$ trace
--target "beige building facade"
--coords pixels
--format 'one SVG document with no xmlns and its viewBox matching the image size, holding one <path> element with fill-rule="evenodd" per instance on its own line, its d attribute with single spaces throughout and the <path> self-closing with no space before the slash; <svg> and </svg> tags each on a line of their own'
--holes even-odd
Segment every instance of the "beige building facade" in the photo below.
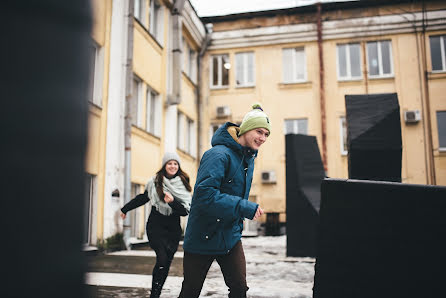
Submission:
<svg viewBox="0 0 446 298">
<path fill-rule="evenodd" d="M 212 136 L 205 129 L 213 129 L 228 120 L 238 124 L 253 102 L 260 102 L 270 117 L 273 129 L 268 141 L 260 150 L 255 169 L 252 194 L 267 213 L 280 213 L 280 221 L 285 222 L 285 135 L 289 133 L 307 134 L 316 136 L 328 177 L 348 178 L 348 170 L 345 117 L 345 95 L 358 94 L 397 93 L 399 98 L 403 147 L 402 162 L 402 183 L 446 185 L 445 145 L 446 76 L 443 53 L 446 25 L 446 5 L 438 1 L 426 1 L 424 6 L 407 2 L 396 5 L 381 1 L 361 1 L 359 2 L 332 3 L 272 11 L 202 18 L 203 22 L 213 24 L 212 40 L 203 60 L 204 68 L 202 91 L 206 102 L 207 116 L 201 135 Z M 405 120 L 406 116 L 417 114 L 415 121 Z M 274 182 L 264 178 L 272 177 Z"/>
<path fill-rule="evenodd" d="M 406 183 L 446 185 L 446 5 L 440 1 L 425 1 L 425 5 L 404 1 L 394 4 L 383 1 L 360 1 L 318 4 L 281 10 L 199 18 L 189 1 L 157 0 L 93 0 L 94 28 L 92 32 L 89 102 L 89 139 L 86 166 L 87 176 L 85 230 L 84 244 L 88 247 L 97 245 L 97 241 L 123 231 L 128 244 L 145 240 L 145 223 L 150 211 L 149 205 L 141 207 L 124 222 L 119 218 L 119 210 L 124 203 L 143 190 L 147 181 L 160 168 L 162 157 L 166 151 L 176 151 L 182 159 L 181 167 L 189 174 L 193 186 L 201 155 L 208 149 L 213 132 L 227 120 L 238 124 L 254 102 L 260 102 L 272 121 L 272 134 L 260 150 L 256 163 L 250 199 L 259 203 L 268 214 L 280 214 L 280 222 L 286 222 L 285 135 L 291 132 L 316 136 L 328 177 L 348 178 L 344 96 L 350 94 L 397 93 L 400 105 L 403 148 L 402 181 Z M 404 118 L 413 115 L 414 122 Z"/>
</svg>

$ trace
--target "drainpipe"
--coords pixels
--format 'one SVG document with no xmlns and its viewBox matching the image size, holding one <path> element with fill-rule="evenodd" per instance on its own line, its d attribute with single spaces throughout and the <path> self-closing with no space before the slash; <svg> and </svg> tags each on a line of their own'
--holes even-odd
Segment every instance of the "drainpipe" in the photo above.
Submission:
<svg viewBox="0 0 446 298">
<path fill-rule="evenodd" d="M 365 86 L 365 94 L 367 94 L 369 93 L 368 82 L 368 78 L 367 63 L 367 59 L 365 54 L 366 52 L 366 43 L 364 42 L 361 43 L 362 47 L 362 53 L 365 53 L 361 56 L 363 56 L 363 71 Z"/>
<path fill-rule="evenodd" d="M 127 19 L 127 42 L 126 65 L 125 103 L 125 131 L 124 135 L 125 155 L 124 184 L 124 205 L 130 201 L 131 191 L 131 128 L 132 124 L 131 113 L 132 87 L 133 77 L 133 21 L 134 1 L 128 1 L 128 9 L 126 17 Z M 130 244 L 129 242 L 131 234 L 131 227 L 130 218 L 128 215 L 123 222 L 123 233 L 124 241 L 128 249 L 130 249 Z"/>
<path fill-rule="evenodd" d="M 426 27 L 425 18 L 426 10 L 424 1 L 422 1 L 422 25 L 421 44 L 422 66 L 423 77 L 424 79 L 423 89 L 425 100 L 426 105 L 425 106 L 426 130 L 427 136 L 426 147 L 429 167 L 427 170 L 429 171 L 430 181 L 428 181 L 428 184 L 436 185 L 435 163 L 434 164 L 433 148 L 432 127 L 431 118 L 430 99 L 429 88 L 429 84 L 427 66 L 426 43 Z"/>
<path fill-rule="evenodd" d="M 177 127 L 178 118 L 177 105 L 181 103 L 181 86 L 182 80 L 181 71 L 182 35 L 182 24 L 181 13 L 184 6 L 185 0 L 176 0 L 171 10 L 171 25 L 170 23 L 172 51 L 169 60 L 169 72 L 168 76 L 169 86 L 166 103 L 165 124 L 165 141 L 164 148 L 166 152 L 175 152 L 176 148 L 177 134 L 178 134 Z"/>
<path fill-rule="evenodd" d="M 326 131 L 326 120 L 325 101 L 324 78 L 324 65 L 323 54 L 322 35 L 322 31 L 321 10 L 322 10 L 320 1 L 317 4 L 317 39 L 319 56 L 320 76 L 320 102 L 321 124 L 321 128 L 322 140 L 321 144 L 322 148 L 322 159 L 324 167 L 325 173 L 327 173 L 327 162 Z"/>
<path fill-rule="evenodd" d="M 172 42 L 173 40 L 172 49 L 173 54 L 172 61 L 172 72 L 172 93 L 168 96 L 167 105 L 175 105 L 181 103 L 181 64 L 182 42 L 182 26 L 181 13 L 184 6 L 185 0 L 176 0 L 173 7 L 171 13 L 173 22 L 172 27 Z"/>
<path fill-rule="evenodd" d="M 200 136 L 201 130 L 202 132 L 203 116 L 202 109 L 203 105 L 203 101 L 202 96 L 201 89 L 203 85 L 202 78 L 202 59 L 210 42 L 213 29 L 213 24 L 206 24 L 206 35 L 200 50 L 197 61 L 198 64 L 197 69 L 198 75 L 197 82 L 197 114 L 198 118 L 197 129 L 198 132 L 197 145 L 198 150 L 197 155 L 197 162 L 199 161 L 203 153 L 202 143 L 202 139 Z"/>
</svg>

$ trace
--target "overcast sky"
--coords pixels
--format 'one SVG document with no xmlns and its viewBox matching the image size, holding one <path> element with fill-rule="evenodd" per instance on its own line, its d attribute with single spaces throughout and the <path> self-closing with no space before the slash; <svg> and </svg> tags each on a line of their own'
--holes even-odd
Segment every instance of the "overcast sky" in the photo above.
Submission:
<svg viewBox="0 0 446 298">
<path fill-rule="evenodd" d="M 268 10 L 279 9 L 312 4 L 319 1 L 317 0 L 190 0 L 191 3 L 200 17 L 223 15 L 247 12 Z M 336 0 L 323 0 L 320 2 L 336 2 Z M 349 0 L 340 0 L 343 1 L 351 1 Z"/>
</svg>

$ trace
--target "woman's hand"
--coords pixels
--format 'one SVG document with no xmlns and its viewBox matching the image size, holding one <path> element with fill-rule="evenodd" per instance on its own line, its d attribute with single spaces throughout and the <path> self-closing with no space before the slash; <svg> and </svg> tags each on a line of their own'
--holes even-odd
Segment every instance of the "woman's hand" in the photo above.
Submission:
<svg viewBox="0 0 446 298">
<path fill-rule="evenodd" d="M 164 201 L 167 203 L 173 202 L 174 198 L 173 197 L 169 192 L 165 192 Z"/>
<path fill-rule="evenodd" d="M 126 218 L 126 214 L 121 212 L 121 214 L 120 215 L 123 220 Z"/>
</svg>

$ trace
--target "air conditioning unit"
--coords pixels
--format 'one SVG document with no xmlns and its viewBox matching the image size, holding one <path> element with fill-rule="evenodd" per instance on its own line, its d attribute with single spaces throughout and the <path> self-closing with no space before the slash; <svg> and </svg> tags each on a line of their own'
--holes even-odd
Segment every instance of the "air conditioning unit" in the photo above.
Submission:
<svg viewBox="0 0 446 298">
<path fill-rule="evenodd" d="M 420 121 L 421 119 L 421 114 L 419 110 L 412 110 L 408 111 L 405 111 L 404 114 L 404 119 L 406 123 L 416 123 Z"/>
<path fill-rule="evenodd" d="M 276 175 L 275 171 L 264 171 L 261 173 L 261 177 L 262 183 L 275 183 L 277 182 Z"/>
<path fill-rule="evenodd" d="M 221 118 L 222 117 L 226 117 L 230 116 L 231 112 L 229 106 L 218 106 L 216 110 L 217 117 Z"/>
</svg>

